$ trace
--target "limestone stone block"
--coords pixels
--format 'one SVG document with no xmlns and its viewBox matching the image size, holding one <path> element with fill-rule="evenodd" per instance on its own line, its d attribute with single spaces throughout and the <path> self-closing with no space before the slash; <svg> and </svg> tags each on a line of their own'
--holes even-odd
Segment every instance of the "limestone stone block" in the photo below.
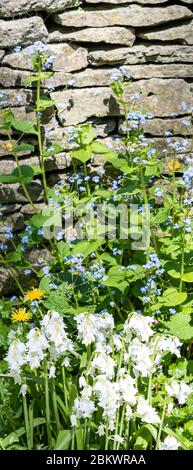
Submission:
<svg viewBox="0 0 193 470">
<path fill-rule="evenodd" d="M 179 25 L 170 27 L 155 31 L 144 32 L 139 34 L 139 36 L 143 39 L 152 41 L 156 40 L 163 41 L 172 41 L 192 45 L 193 43 L 193 21 L 190 22 L 182 25 Z"/>
<path fill-rule="evenodd" d="M 18 45 L 28 45 L 38 40 L 46 40 L 48 33 L 42 18 L 37 16 L 32 17 L 27 18 L 8 21 L 0 20 L 0 48 L 7 48 L 12 47 Z"/>
<path fill-rule="evenodd" d="M 50 79 L 45 81 L 45 87 L 51 89 L 63 86 L 68 86 L 68 88 L 79 88 L 99 86 L 109 86 L 113 79 L 113 75 L 117 70 L 117 68 L 107 67 L 109 68 L 99 68 L 93 69 L 88 66 L 85 70 L 75 73 L 67 73 L 57 72 Z M 154 78 L 193 78 L 193 64 L 154 64 L 150 63 L 148 64 L 126 65 L 125 68 L 127 72 L 134 80 Z"/>
<path fill-rule="evenodd" d="M 110 48 L 95 50 L 90 51 L 88 59 L 89 63 L 93 66 L 96 66 L 112 64 L 128 64 L 155 63 L 162 63 L 166 64 L 175 63 L 193 63 L 193 46 L 175 45 L 168 45 L 163 47 L 163 45 L 145 45 L 135 45 L 131 48 L 118 48 L 114 49 Z"/>
<path fill-rule="evenodd" d="M 71 31 L 73 32 L 67 33 L 62 27 L 57 29 L 53 28 L 53 31 L 49 35 L 49 39 L 48 37 L 49 42 L 56 42 L 54 43 L 60 42 L 71 41 L 85 43 L 101 43 L 120 44 L 130 46 L 132 46 L 135 40 L 134 29 L 130 28 L 119 27 L 97 28 L 87 28 L 76 31 Z"/>
<path fill-rule="evenodd" d="M 14 183 L 16 184 L 0 184 L 0 200 L 7 204 L 18 202 L 16 203 L 22 203 L 26 202 L 26 198 L 24 194 L 20 184 L 18 183 Z M 43 198 L 43 194 L 41 182 L 40 180 L 36 180 L 29 184 L 28 187 L 29 192 L 33 201 L 41 201 Z"/>
<path fill-rule="evenodd" d="M 119 26 L 143 27 L 150 26 L 154 26 L 174 21 L 193 17 L 193 13 L 187 7 L 178 5 L 168 6 L 162 8 L 156 7 L 152 10 L 152 7 L 145 7 L 135 4 L 128 5 L 130 6 L 111 9 L 87 10 L 80 9 L 53 15 L 53 19 L 57 23 L 67 27 L 77 28 L 86 27 L 106 27 L 118 25 Z"/>
<path fill-rule="evenodd" d="M 10 227 L 11 227 L 13 232 L 17 232 L 23 229 L 24 227 L 24 217 L 22 213 L 20 212 L 15 212 L 15 213 L 7 215 L 6 218 L 6 225 Z M 4 219 L 0 221 L 0 235 L 2 232 L 2 228 L 5 224 L 5 219 Z"/>
<path fill-rule="evenodd" d="M 193 127 L 190 116 L 184 116 L 186 117 L 175 119 L 177 118 L 165 119 L 156 118 L 148 120 L 147 120 L 143 127 L 144 130 L 146 134 L 156 136 L 162 136 L 169 131 L 173 133 L 173 135 L 178 135 L 191 136 L 193 133 Z M 119 132 L 124 134 L 125 132 L 126 125 L 124 120 L 120 119 L 119 124 Z"/>
<path fill-rule="evenodd" d="M 45 51 L 45 55 L 53 58 L 53 63 L 52 70 L 55 71 L 69 72 L 81 69 L 86 67 L 88 63 L 87 60 L 87 49 L 73 45 L 65 44 L 50 44 L 46 46 Z M 3 65 L 8 65 L 13 68 L 21 69 L 26 70 L 33 70 L 32 63 L 32 57 L 30 48 L 26 47 L 19 52 L 14 52 L 6 55 L 3 60 Z"/>
<path fill-rule="evenodd" d="M 166 117 L 171 115 L 171 113 L 177 113 L 177 115 L 185 115 L 184 111 L 181 107 L 181 103 L 186 102 L 187 106 L 186 114 L 191 113 L 191 109 L 193 102 L 193 97 L 190 84 L 181 79 L 151 79 L 149 80 L 140 80 L 131 84 L 125 89 L 125 95 L 128 102 L 132 103 L 132 97 L 136 92 L 140 92 L 140 97 L 135 106 L 138 110 L 144 110 L 149 113 L 153 113 L 156 117 Z M 104 87 L 96 87 L 94 88 L 68 90 L 60 92 L 55 92 L 51 93 L 51 97 L 55 101 L 59 119 L 63 125 L 71 125 L 80 123 L 85 121 L 93 116 L 99 117 L 112 116 L 118 116 L 121 112 L 110 88 Z"/>
<path fill-rule="evenodd" d="M 97 88 L 90 88 L 70 90 L 63 91 L 59 92 L 55 92 L 51 93 L 51 98 L 55 101 L 58 112 L 58 117 L 62 124 L 66 126 L 71 125 L 77 124 L 83 122 L 92 117 L 116 116 L 119 112 L 118 110 L 118 106 L 115 99 L 112 95 L 110 88 L 95 87 Z"/>
<path fill-rule="evenodd" d="M 29 89 L 19 89 L 21 88 L 13 89 L 8 89 L 10 88 L 5 89 L 1 88 L 3 89 L 0 89 L 0 108 L 17 107 L 24 106 L 28 105 L 33 102 L 33 95 L 31 90 Z"/>
<path fill-rule="evenodd" d="M 84 0 L 89 4 L 98 4 L 102 3 L 115 5 L 131 3 L 134 3 L 134 1 L 132 0 Z M 136 3 L 138 3 L 143 5 L 148 4 L 158 5 L 162 3 L 165 3 L 169 0 L 136 0 L 135 4 Z M 185 2 L 190 3 L 193 1 L 191 0 L 185 0 Z"/>
<path fill-rule="evenodd" d="M 29 13 L 34 12 L 40 11 L 55 12 L 62 10 L 62 11 L 66 9 L 77 5 L 77 0 L 2 0 L 0 7 L 0 17 L 11 17 L 15 15 L 22 15 L 29 12 Z"/>
</svg>

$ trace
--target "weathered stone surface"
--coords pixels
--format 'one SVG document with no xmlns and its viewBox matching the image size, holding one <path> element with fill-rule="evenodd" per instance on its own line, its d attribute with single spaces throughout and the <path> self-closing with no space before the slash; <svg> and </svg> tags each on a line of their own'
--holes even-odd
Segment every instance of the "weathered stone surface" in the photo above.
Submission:
<svg viewBox="0 0 193 470">
<path fill-rule="evenodd" d="M 131 48 L 123 48 L 94 50 L 89 53 L 89 64 L 96 66 L 108 64 L 129 64 L 152 63 L 166 63 L 164 64 L 173 63 L 193 63 L 193 50 L 192 46 L 174 45 L 167 46 L 163 47 L 162 45 L 147 45 L 149 46 L 141 45 L 135 45 Z"/>
<path fill-rule="evenodd" d="M 134 0 L 84 0 L 89 4 L 94 4 L 103 3 L 114 4 L 118 5 L 122 3 L 124 4 L 129 3 L 134 3 Z M 153 4 L 158 5 L 161 3 L 165 3 L 169 0 L 135 0 L 135 3 L 143 4 Z M 189 3 L 190 3 L 193 1 L 191 0 L 183 0 Z"/>
<path fill-rule="evenodd" d="M 22 206 L 18 204 L 5 204 L 1 205 L 0 203 L 0 212 L 2 215 L 3 216 L 11 213 L 18 212 L 21 208 Z"/>
<path fill-rule="evenodd" d="M 21 203 L 26 202 L 26 198 L 24 194 L 20 184 L 16 183 L 17 184 L 0 184 L 0 200 L 4 202 L 6 204 L 18 202 Z M 30 194 L 33 201 L 39 201 L 43 199 L 43 194 L 41 182 L 37 180 L 28 185 L 28 189 Z"/>
<path fill-rule="evenodd" d="M 69 41 L 91 43 L 101 43 L 120 44 L 130 46 L 132 46 L 135 40 L 134 30 L 130 28 L 116 27 L 109 27 L 107 28 L 88 28 L 68 33 L 65 32 L 62 28 L 55 30 L 49 34 L 49 42 L 60 42 Z"/>
<path fill-rule="evenodd" d="M 48 34 L 47 30 L 41 17 L 33 16 L 35 17 L 31 17 L 23 19 L 8 21 L 0 20 L 0 48 L 8 48 L 17 45 L 28 45 L 38 40 L 45 40 Z"/>
<path fill-rule="evenodd" d="M 145 133 L 150 135 L 157 136 L 162 136 L 166 133 L 165 132 L 169 131 L 173 133 L 173 135 L 182 135 L 187 136 L 187 135 L 191 136 L 193 133 L 193 128 L 190 117 L 183 117 L 185 118 L 175 119 L 162 119 L 156 118 L 149 120 L 147 120 L 143 127 Z M 119 132 L 124 134 L 125 133 L 124 129 L 125 125 L 125 122 L 121 119 L 120 118 L 119 127 Z"/>
<path fill-rule="evenodd" d="M 22 230 L 24 227 L 24 216 L 20 213 L 22 212 L 16 212 L 7 216 L 6 217 L 6 225 L 12 228 L 12 231 L 15 232 Z M 5 223 L 3 219 L 1 222 L 0 220 L 0 233 L 2 233 L 1 228 Z"/>
<path fill-rule="evenodd" d="M 39 270 L 48 263 L 51 262 L 52 258 L 50 251 L 46 248 L 38 249 L 37 248 L 27 252 L 27 259 L 31 262 L 34 269 Z M 21 294 L 18 292 L 18 288 L 15 284 L 14 280 L 9 271 L 2 266 L 0 266 L 0 291 L 2 295 Z M 15 270 L 15 274 L 20 282 L 24 287 L 25 291 L 32 286 L 32 279 L 33 275 L 31 276 L 25 276 L 24 271 L 22 270 Z"/>
<path fill-rule="evenodd" d="M 188 139 L 188 144 L 186 147 L 186 152 L 183 151 L 185 150 L 173 150 L 166 141 L 166 139 L 161 137 L 157 137 L 153 138 L 147 138 L 146 141 L 148 145 L 150 145 L 158 150 L 161 157 L 172 156 L 174 157 L 176 153 L 184 156 L 192 152 L 192 144 L 191 139 Z M 174 142 L 184 142 L 185 139 L 181 137 L 177 137 L 171 140 Z"/>
<path fill-rule="evenodd" d="M 5 52 L 6 51 L 1 50 L 0 51 L 0 63 L 2 60 L 4 56 Z"/>
<path fill-rule="evenodd" d="M 134 93 L 138 92 L 141 93 L 140 97 L 135 106 L 139 110 L 143 111 L 144 110 L 149 113 L 153 113 L 156 117 L 168 117 L 175 113 L 178 115 L 191 114 L 191 110 L 193 103 L 193 95 L 191 89 L 191 85 L 180 79 L 151 79 L 147 80 L 141 80 L 136 83 L 133 83 L 125 89 L 125 95 L 128 101 L 129 102 L 132 97 Z M 181 104 L 185 102 L 187 104 L 187 108 L 186 112 L 182 109 Z"/>
<path fill-rule="evenodd" d="M 192 78 L 193 74 L 193 68 L 192 64 L 161 64 L 163 65 L 149 63 L 149 64 L 138 65 L 134 65 L 126 66 L 127 71 L 128 71 L 133 79 L 137 80 L 143 78 L 149 79 L 152 78 Z"/>
<path fill-rule="evenodd" d="M 69 143 L 68 138 L 71 132 L 72 132 L 72 128 L 67 127 L 51 126 L 49 123 L 45 128 L 45 134 L 44 143 L 45 147 L 49 147 L 49 146 L 54 144 L 58 144 L 62 146 L 63 150 L 71 150 L 75 146 Z M 95 130 L 95 137 L 104 137 L 113 131 L 116 127 L 116 123 L 115 119 L 107 119 L 103 120 L 99 119 L 94 119 L 87 121 L 92 125 Z M 45 162 L 46 164 L 47 158 Z"/>
<path fill-rule="evenodd" d="M 20 106 L 25 106 L 33 102 L 33 97 L 32 92 L 31 90 L 15 89 L 0 89 L 0 106 L 3 108 L 9 107 L 9 106 L 13 107 Z"/>
<path fill-rule="evenodd" d="M 134 93 L 140 92 L 141 96 L 137 103 L 137 109 L 145 110 L 154 114 L 158 117 L 170 116 L 172 112 L 180 115 L 184 115 L 184 111 L 180 108 L 181 102 L 186 102 L 188 105 L 187 113 L 191 113 L 191 107 L 193 103 L 193 97 L 191 91 L 191 86 L 181 79 L 177 80 L 169 79 L 165 80 L 159 79 L 152 79 L 148 80 L 142 80 L 131 84 L 126 90 L 126 98 L 129 101 Z M 53 92 L 51 95 L 55 102 L 58 110 L 58 116 L 62 123 L 66 125 L 71 125 L 83 122 L 93 116 L 101 117 L 106 116 L 115 116 L 121 113 L 110 89 L 101 87 L 102 88 L 96 88 L 69 90 L 61 92 Z M 65 110 L 64 103 L 66 104 Z"/>
<path fill-rule="evenodd" d="M 73 46 L 66 44 L 54 44 L 52 45 L 47 45 L 45 51 L 45 55 L 52 56 L 53 58 L 53 71 L 71 72 L 72 71 L 79 70 L 87 66 L 87 51 L 84 47 Z M 3 64 L 8 65 L 14 68 L 28 70 L 32 70 L 31 55 L 28 48 L 24 48 L 21 52 L 8 54 L 3 58 Z"/>
<path fill-rule="evenodd" d="M 35 211 L 34 211 L 33 207 L 29 204 L 23 204 L 25 205 L 21 206 L 21 212 L 25 217 L 30 215 L 34 214 Z M 35 205 L 36 209 L 36 211 L 41 211 L 45 206 L 44 202 L 40 203 L 36 203 Z"/>
<path fill-rule="evenodd" d="M 83 122 L 89 118 L 95 116 L 95 117 L 114 116 L 120 113 L 118 111 L 118 106 L 109 88 L 99 88 L 94 88 L 72 90 L 68 90 L 60 92 L 55 92 L 51 93 L 51 96 L 55 102 L 58 110 L 58 116 L 61 122 L 65 125 L 71 125 Z M 65 109 L 63 108 L 65 103 Z"/>
<path fill-rule="evenodd" d="M 17 87 L 22 86 L 23 82 L 30 74 L 31 73 L 27 71 L 15 70 L 8 67 L 3 67 L 2 65 L 1 69 L 0 78 L 0 86 L 7 87 Z"/>
<path fill-rule="evenodd" d="M 83 71 L 76 73 L 65 73 L 59 72 L 55 73 L 53 77 L 46 81 L 45 85 L 51 88 L 56 88 L 62 86 L 69 86 L 70 83 L 73 88 L 91 87 L 96 86 L 109 86 L 112 81 L 112 77 L 113 73 L 117 70 L 116 68 L 92 69 L 88 67 Z M 125 68 L 134 80 L 154 78 L 193 78 L 193 64 L 181 64 L 165 65 L 155 64 L 151 64 L 135 65 L 125 66 Z"/>
<path fill-rule="evenodd" d="M 49 158 L 46 158 L 45 163 L 45 169 L 47 172 L 57 170 L 63 170 L 69 167 L 71 163 L 71 158 L 69 154 L 67 153 L 62 152 L 62 153 L 56 155 Z M 16 164 L 14 160 L 15 159 L 3 160 L 2 158 L 1 163 L 1 173 L 4 174 L 11 174 L 14 169 L 16 168 Z M 32 156 L 32 157 L 20 159 L 20 164 L 23 165 L 36 165 L 40 166 L 40 164 L 38 156 Z M 57 141 L 57 143 L 61 143 L 62 146 L 62 142 Z"/>
<path fill-rule="evenodd" d="M 77 5 L 77 0 L 18 0 L 2 0 L 0 7 L 0 17 L 11 17 L 15 15 L 22 15 L 29 12 L 44 11 L 51 12 L 55 12 L 66 9 Z"/>
<path fill-rule="evenodd" d="M 0 164 L 1 170 L 1 174 L 5 174 L 6 175 L 11 174 L 13 170 L 17 167 L 14 159 L 8 158 L 4 159 L 1 159 L 1 166 Z M 28 158 L 20 159 L 20 164 L 23 165 L 39 165 L 39 161 L 38 157 L 32 157 Z"/>
<path fill-rule="evenodd" d="M 144 39 L 154 41 L 152 40 L 167 41 L 173 41 L 181 43 L 193 45 L 193 21 L 190 22 L 190 23 L 182 25 L 174 26 L 162 30 L 149 32 L 141 33 L 138 36 Z"/>
<path fill-rule="evenodd" d="M 136 4 L 129 5 L 131 6 L 108 10 L 104 9 L 98 10 L 83 10 L 66 12 L 59 14 L 55 14 L 53 18 L 55 22 L 67 27 L 98 27 L 113 26 L 117 25 L 122 26 L 129 26 L 136 27 L 153 26 L 174 21 L 175 20 L 184 19 L 193 17 L 193 13 L 187 8 L 183 6 L 171 6 L 160 8 L 154 8 L 152 12 L 152 7 L 143 7 Z"/>
<path fill-rule="evenodd" d="M 11 150 L 12 148 L 10 143 L 9 140 L 0 140 L 0 157 L 3 156 L 7 156 L 11 155 Z M 29 143 L 34 144 L 35 142 L 34 137 L 33 139 L 29 138 L 27 139 L 23 138 L 25 139 L 22 139 L 22 143 Z M 30 152 L 26 150 L 22 150 L 24 151 L 18 153 L 18 155 L 19 157 L 25 155 L 29 155 L 30 153 Z M 13 139 L 13 144 L 16 145 L 17 145 L 17 140 Z"/>
</svg>

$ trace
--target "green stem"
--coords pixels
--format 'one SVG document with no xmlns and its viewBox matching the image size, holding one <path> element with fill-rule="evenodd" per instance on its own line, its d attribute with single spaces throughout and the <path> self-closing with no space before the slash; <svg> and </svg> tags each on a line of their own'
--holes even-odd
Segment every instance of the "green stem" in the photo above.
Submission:
<svg viewBox="0 0 193 470">
<path fill-rule="evenodd" d="M 62 366 L 62 373 L 63 389 L 64 399 L 65 405 L 68 411 L 68 392 L 66 384 L 66 381 L 65 368 L 66 367 Z"/>
<path fill-rule="evenodd" d="M 42 173 L 43 187 L 44 193 L 45 203 L 48 203 L 48 193 L 46 176 L 45 169 L 43 151 L 42 139 L 41 128 L 41 122 L 40 113 L 42 108 L 41 107 L 41 65 L 39 65 L 38 68 L 37 92 L 36 109 L 37 128 L 38 136 L 38 143 L 40 159 Z"/>
<path fill-rule="evenodd" d="M 19 160 L 17 154 L 14 150 L 14 144 L 10 133 L 8 129 L 7 130 L 7 136 L 8 134 L 9 141 L 11 145 L 13 150 L 12 151 L 12 155 L 14 156 L 18 171 L 20 179 L 21 179 L 21 185 L 23 190 L 26 197 L 26 198 L 34 211 L 37 212 L 36 208 L 32 200 L 25 183 L 22 180 L 23 176 L 21 170 Z"/>
<path fill-rule="evenodd" d="M 28 450 L 31 450 L 31 443 L 30 432 L 29 421 L 28 412 L 26 396 L 24 396 L 22 397 L 23 401 L 24 419 L 25 423 L 26 436 L 27 440 L 27 444 Z"/>
<path fill-rule="evenodd" d="M 119 409 L 117 410 L 116 423 L 114 435 L 116 436 L 118 434 L 119 422 Z M 113 450 L 116 450 L 116 441 L 114 440 L 113 446 Z"/>
<path fill-rule="evenodd" d="M 124 403 L 122 411 L 120 426 L 119 435 L 120 436 L 122 437 L 124 422 L 126 408 L 126 404 Z M 119 441 L 117 445 L 117 450 L 119 450 L 120 446 L 120 445 Z"/>
<path fill-rule="evenodd" d="M 44 374 L 45 386 L 45 403 L 46 419 L 47 431 L 48 443 L 50 450 L 52 447 L 51 428 L 50 411 L 49 392 L 48 371 L 47 364 L 45 364 Z"/>
<path fill-rule="evenodd" d="M 164 420 L 166 407 L 166 394 L 165 396 L 163 408 L 161 420 L 159 428 L 158 433 L 156 444 L 155 450 L 159 450 L 160 444 L 160 440 L 163 427 Z"/>
<path fill-rule="evenodd" d="M 61 429 L 60 421 L 59 416 L 58 410 L 57 399 L 55 383 L 55 379 L 53 377 L 52 380 L 52 393 L 53 407 L 55 419 L 56 424 L 57 434 L 58 434 Z"/>
<path fill-rule="evenodd" d="M 149 218 L 149 214 L 148 199 L 146 188 L 145 182 L 144 175 L 143 167 L 141 165 L 140 172 L 140 176 L 141 182 L 143 193 L 144 202 L 145 206 L 145 223 L 146 225 Z M 149 258 L 148 252 L 146 255 L 146 262 L 148 262 Z"/>
<path fill-rule="evenodd" d="M 109 437 L 108 432 L 108 417 L 106 420 L 106 424 L 105 439 L 105 450 L 108 450 Z"/>
<path fill-rule="evenodd" d="M 90 196 L 91 195 L 90 190 L 89 182 L 87 180 L 86 182 L 87 196 Z M 87 177 L 87 168 L 86 163 L 83 164 L 84 168 L 84 176 Z"/>
<path fill-rule="evenodd" d="M 183 229 L 181 241 L 181 245 L 182 249 L 181 254 L 181 264 L 180 275 L 180 279 L 179 292 L 182 292 L 183 288 L 183 282 L 182 278 L 184 274 L 185 255 L 185 232 L 183 227 Z"/>
</svg>

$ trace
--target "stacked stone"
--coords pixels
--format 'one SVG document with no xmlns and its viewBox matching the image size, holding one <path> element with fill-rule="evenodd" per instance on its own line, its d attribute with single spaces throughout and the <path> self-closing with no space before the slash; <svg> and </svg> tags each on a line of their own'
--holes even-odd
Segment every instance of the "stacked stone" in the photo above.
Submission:
<svg viewBox="0 0 193 470">
<path fill-rule="evenodd" d="M 27 90 L 23 85 L 23 79 L 30 75 L 32 68 L 28 47 L 39 39 L 46 44 L 46 55 L 52 56 L 54 76 L 45 82 L 46 91 L 55 102 L 55 106 L 46 117 L 45 128 L 45 145 L 60 144 L 63 149 L 62 153 L 46 161 L 46 168 L 50 175 L 64 173 L 71 163 L 69 152 L 70 146 L 67 137 L 68 126 L 91 121 L 96 129 L 96 135 L 106 143 L 116 148 L 117 133 L 121 131 L 121 112 L 109 87 L 112 75 L 120 65 L 125 65 L 127 71 L 134 79 L 127 91 L 128 100 L 137 92 L 141 92 L 139 99 L 135 104 L 136 109 L 152 113 L 155 117 L 144 126 L 147 138 L 163 152 L 165 147 L 164 136 L 166 131 L 172 131 L 178 141 L 184 138 L 188 139 L 187 152 L 191 152 L 191 126 L 187 126 L 186 122 L 191 120 L 193 101 L 193 0 L 176 0 L 173 6 L 169 0 L 85 0 L 81 2 L 74 0 L 8 0 L 3 0 L 0 5 L 0 60 L 1 64 L 0 81 L 0 107 L 11 106 L 17 118 L 35 120 L 33 88 Z M 0 185 L 0 199 L 4 204 L 3 210 L 12 219 L 16 230 L 22 228 L 25 215 L 28 211 L 25 198 L 19 185 Z M 6 136 L 0 129 L 0 173 L 10 173 L 16 166 L 9 154 Z M 41 182 L 37 180 L 30 185 L 33 199 L 41 203 L 42 197 Z M 30 156 L 24 151 L 19 160 L 25 164 L 38 164 L 37 154 Z M 13 139 L 17 140 L 17 135 L 13 135 Z"/>
</svg>

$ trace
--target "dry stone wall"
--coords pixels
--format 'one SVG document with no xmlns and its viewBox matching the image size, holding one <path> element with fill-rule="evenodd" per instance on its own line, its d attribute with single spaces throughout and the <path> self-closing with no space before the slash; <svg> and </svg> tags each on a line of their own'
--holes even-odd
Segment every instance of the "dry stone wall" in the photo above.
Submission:
<svg viewBox="0 0 193 470">
<path fill-rule="evenodd" d="M 31 45 L 37 41 L 41 41 L 46 45 L 45 52 L 51 58 L 52 68 L 55 73 L 44 85 L 46 93 L 55 101 L 55 105 L 44 118 L 44 144 L 60 143 L 64 151 L 53 158 L 45 160 L 50 184 L 67 175 L 71 164 L 69 152 L 70 146 L 67 137 L 69 126 L 81 123 L 92 122 L 96 130 L 96 136 L 115 149 L 119 144 L 117 136 L 122 133 L 123 117 L 109 87 L 112 75 L 120 65 L 125 65 L 127 71 L 132 77 L 133 81 L 126 94 L 131 101 L 135 92 L 140 92 L 140 99 L 135 103 L 136 109 L 152 112 L 155 117 L 145 125 L 146 138 L 160 149 L 164 156 L 165 142 L 165 132 L 171 131 L 177 141 L 187 140 L 186 149 L 180 148 L 181 153 L 192 152 L 191 141 L 191 126 L 187 126 L 187 121 L 191 122 L 193 103 L 193 0 L 85 0 L 81 2 L 73 0 L 2 0 L 0 7 L 0 105 L 3 109 L 11 105 L 17 118 L 35 120 L 34 102 L 35 92 L 33 87 L 26 89 L 22 81 L 29 76 L 32 70 L 31 59 Z M 13 185 L 0 185 L 1 212 L 17 232 L 23 227 L 24 220 L 30 209 L 18 184 Z M 14 159 L 9 155 L 6 136 L 0 129 L 0 173 L 10 173 L 15 167 Z M 41 181 L 37 180 L 30 185 L 31 198 L 41 207 L 42 195 Z M 29 157 L 27 151 L 19 156 L 22 163 L 38 164 L 37 153 Z M 13 140 L 17 141 L 17 135 L 13 134 Z M 100 163 L 94 160 L 93 164 Z"/>
</svg>

